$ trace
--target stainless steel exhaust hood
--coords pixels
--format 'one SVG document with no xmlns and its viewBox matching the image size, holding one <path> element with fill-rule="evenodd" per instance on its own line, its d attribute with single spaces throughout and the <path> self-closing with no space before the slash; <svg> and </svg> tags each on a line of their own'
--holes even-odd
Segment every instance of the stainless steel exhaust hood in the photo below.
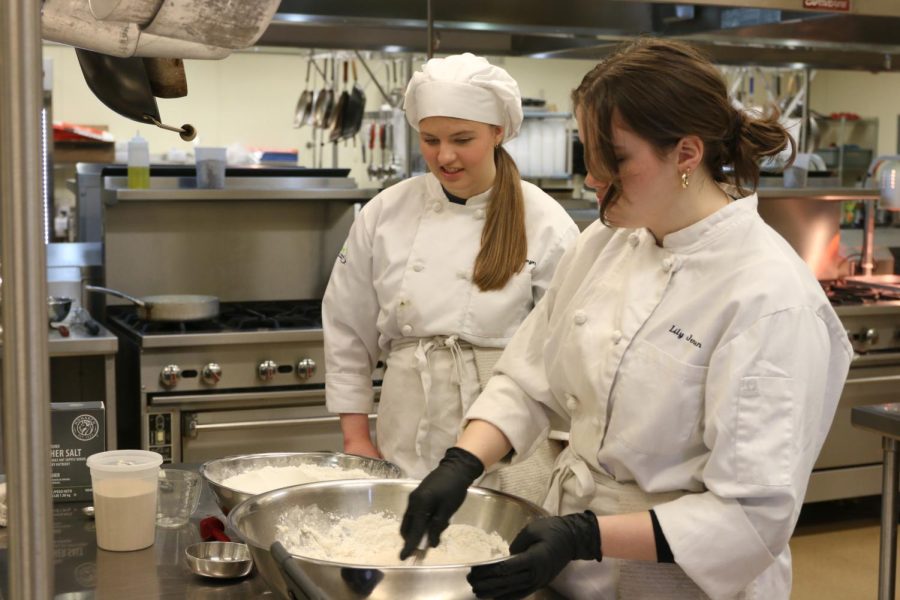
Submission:
<svg viewBox="0 0 900 600">
<path fill-rule="evenodd" d="M 705 47 L 714 60 L 721 63 L 887 71 L 900 70 L 900 3 L 896 0 L 696 0 L 690 4 L 668 0 L 651 3 L 639 0 L 502 0 L 457 0 L 450 2 L 433 2 L 432 9 L 440 54 L 467 51 L 495 55 L 598 59 L 610 52 L 616 42 L 645 34 L 688 39 Z M 257 45 L 382 50 L 390 52 L 426 52 L 426 0 L 393 0 L 385 3 L 366 0 L 282 0 L 279 11 Z"/>
</svg>

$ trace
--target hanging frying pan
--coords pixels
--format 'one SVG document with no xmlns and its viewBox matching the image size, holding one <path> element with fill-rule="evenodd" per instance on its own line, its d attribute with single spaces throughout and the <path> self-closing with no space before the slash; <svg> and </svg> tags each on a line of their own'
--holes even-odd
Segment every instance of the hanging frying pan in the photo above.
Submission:
<svg viewBox="0 0 900 600">
<path fill-rule="evenodd" d="M 144 57 L 143 61 L 153 95 L 159 98 L 179 98 L 187 96 L 188 90 L 183 60 L 179 58 L 166 58 Z"/>
<path fill-rule="evenodd" d="M 329 135 L 329 141 L 336 142 L 342 138 L 343 123 L 348 109 L 350 95 L 347 89 L 347 83 L 348 65 L 345 60 L 342 65 L 343 73 L 343 89 L 335 106 L 334 112 L 335 116 L 331 131 Z"/>
<path fill-rule="evenodd" d="M 87 291 L 104 293 L 125 299 L 137 306 L 138 317 L 143 320 L 173 322 L 206 320 L 216 318 L 219 313 L 219 300 L 216 296 L 196 295 L 157 295 L 138 298 L 117 290 L 98 286 L 87 285 L 83 288 Z"/>
<path fill-rule="evenodd" d="M 324 85 L 317 95 L 313 112 L 314 126 L 320 128 L 327 128 L 329 120 L 334 107 L 334 87 L 328 86 L 327 77 L 328 71 L 326 58 L 325 80 Z"/>
<path fill-rule="evenodd" d="M 342 125 L 341 138 L 346 139 L 354 137 L 359 131 L 362 125 L 366 100 L 365 94 L 362 88 L 358 85 L 356 62 L 352 61 L 352 68 L 354 83 L 347 104 L 346 113 L 342 121 Z"/>
<path fill-rule="evenodd" d="M 90 89 L 101 102 L 115 112 L 130 119 L 147 124 L 153 124 L 164 129 L 178 132 L 182 139 L 189 141 L 196 137 L 196 129 L 187 123 L 179 128 L 161 124 L 160 115 L 143 58 L 135 57 L 122 58 L 76 48 L 75 51 L 85 79 Z"/>
<path fill-rule="evenodd" d="M 310 71 L 312 64 L 312 58 L 310 58 L 307 63 L 305 87 L 298 100 L 295 110 L 294 123 L 293 121 L 294 128 L 299 128 L 308 123 L 313 106 L 313 90 L 309 87 Z"/>
</svg>

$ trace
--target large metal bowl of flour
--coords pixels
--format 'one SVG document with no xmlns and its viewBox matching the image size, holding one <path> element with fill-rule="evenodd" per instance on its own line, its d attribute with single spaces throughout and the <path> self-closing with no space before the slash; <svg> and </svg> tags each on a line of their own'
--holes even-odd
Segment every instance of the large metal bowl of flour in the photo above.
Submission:
<svg viewBox="0 0 900 600">
<path fill-rule="evenodd" d="M 409 495 L 420 482 L 415 480 L 349 480 L 300 485 L 258 495 L 240 504 L 231 511 L 228 518 L 230 526 L 248 546 L 259 572 L 273 590 L 283 598 L 289 598 L 284 578 L 270 551 L 273 542 L 278 541 L 278 523 L 284 514 L 295 507 L 317 506 L 323 511 L 342 517 L 358 517 L 376 512 L 386 512 L 401 517 L 406 508 Z M 309 596 L 315 598 L 367 598 L 372 600 L 421 599 L 461 600 L 474 598 L 466 577 L 472 565 L 500 560 L 439 566 L 409 565 L 378 567 L 327 561 L 291 554 L 293 560 L 315 588 Z M 498 533 L 508 544 L 527 523 L 547 514 L 543 509 L 521 498 L 488 489 L 472 487 L 468 491 L 465 501 L 450 522 L 475 526 L 485 531 Z"/>
<path fill-rule="evenodd" d="M 276 453 L 262 453 L 232 456 L 208 461 L 200 466 L 200 473 L 214 494 L 218 505 L 225 516 L 237 505 L 255 495 L 223 484 L 224 481 L 234 476 L 268 467 L 286 467 L 306 465 L 363 471 L 373 478 L 396 479 L 404 476 L 399 467 L 387 461 L 336 452 L 280 452 Z"/>
</svg>

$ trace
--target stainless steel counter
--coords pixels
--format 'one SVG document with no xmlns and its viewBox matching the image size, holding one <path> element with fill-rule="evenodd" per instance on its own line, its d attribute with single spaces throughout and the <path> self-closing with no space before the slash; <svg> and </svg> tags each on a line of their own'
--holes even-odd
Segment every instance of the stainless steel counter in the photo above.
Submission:
<svg viewBox="0 0 900 600">
<path fill-rule="evenodd" d="M 147 549 L 131 552 L 111 552 L 97 548 L 94 521 L 84 516 L 81 510 L 87 503 L 54 504 L 54 597 L 58 600 L 116 599 L 121 600 L 223 600 L 255 598 L 276 598 L 256 571 L 246 578 L 234 580 L 207 579 L 193 574 L 185 564 L 184 549 L 191 544 L 201 541 L 198 526 L 201 519 L 212 514 L 225 521 L 210 492 L 204 484 L 199 507 L 188 525 L 177 529 L 157 528 L 155 544 Z M 5 577 L 8 570 L 7 555 L 8 529 L 0 529 L 0 576 Z"/>
<path fill-rule="evenodd" d="M 900 477 L 900 463 L 897 456 L 900 451 L 900 403 L 886 403 L 882 404 L 852 408 L 851 421 L 854 426 L 869 430 L 881 435 L 883 451 L 881 521 L 880 540 L 878 600 L 893 600 L 895 595 L 897 525 L 898 521 L 897 506 L 898 484 Z"/>
<path fill-rule="evenodd" d="M 115 355 L 118 348 L 118 338 L 99 323 L 100 331 L 96 336 L 89 335 L 81 326 L 73 326 L 68 337 L 62 337 L 57 330 L 51 329 L 49 333 L 49 349 L 51 358 L 61 356 Z"/>
<path fill-rule="evenodd" d="M 75 356 L 115 355 L 118 348 L 118 338 L 99 323 L 100 331 L 96 336 L 89 335 L 81 326 L 72 326 L 69 337 L 64 337 L 56 330 L 48 328 L 49 334 L 49 347 L 50 357 Z M 0 349 L 3 344 L 2 335 L 0 335 Z"/>
<path fill-rule="evenodd" d="M 59 600 L 240 600 L 251 598 L 278 599 L 255 569 L 247 577 L 233 580 L 208 579 L 193 574 L 185 563 L 184 549 L 201 540 L 198 523 L 207 516 L 215 516 L 226 524 L 226 533 L 235 541 L 239 541 L 216 504 L 212 493 L 204 482 L 199 504 L 189 523 L 178 529 L 157 528 L 155 544 L 147 549 L 130 552 L 111 552 L 97 548 L 94 521 L 83 515 L 82 510 L 89 503 L 59 503 L 54 505 L 53 517 L 54 535 L 54 599 Z M 8 552 L 8 529 L 0 527 L 0 595 L 7 597 Z M 544 590 L 532 596 L 530 600 L 562 600 L 561 596 L 549 590 Z M 197 468 L 197 465 L 171 465 L 172 468 Z"/>
</svg>

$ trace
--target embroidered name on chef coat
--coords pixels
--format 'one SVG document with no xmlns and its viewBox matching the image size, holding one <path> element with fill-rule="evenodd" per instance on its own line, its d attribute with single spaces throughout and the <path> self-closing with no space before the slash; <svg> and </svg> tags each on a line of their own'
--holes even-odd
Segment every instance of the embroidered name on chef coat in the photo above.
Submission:
<svg viewBox="0 0 900 600">
<path fill-rule="evenodd" d="M 694 338 L 690 333 L 686 334 L 679 326 L 673 324 L 668 331 L 675 336 L 680 340 L 683 340 L 692 344 L 697 348 L 702 348 L 702 343 L 698 340 Z"/>
</svg>

